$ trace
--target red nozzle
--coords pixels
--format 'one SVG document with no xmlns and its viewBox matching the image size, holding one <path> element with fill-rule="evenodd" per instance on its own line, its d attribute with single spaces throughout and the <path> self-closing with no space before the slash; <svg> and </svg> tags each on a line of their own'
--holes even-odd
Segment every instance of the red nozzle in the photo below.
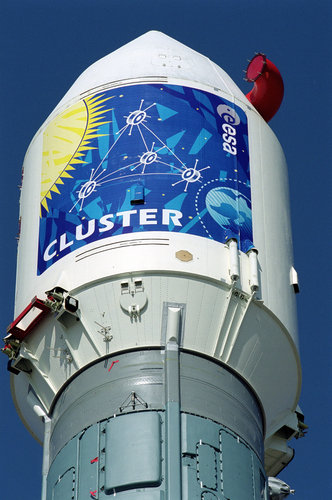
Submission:
<svg viewBox="0 0 332 500">
<path fill-rule="evenodd" d="M 246 77 L 247 81 L 254 82 L 254 86 L 250 92 L 246 95 L 248 99 L 267 122 L 273 117 L 280 107 L 284 93 L 284 87 L 282 78 L 280 73 L 276 66 L 262 54 L 258 54 L 253 57 L 248 66 L 246 72 Z"/>
</svg>

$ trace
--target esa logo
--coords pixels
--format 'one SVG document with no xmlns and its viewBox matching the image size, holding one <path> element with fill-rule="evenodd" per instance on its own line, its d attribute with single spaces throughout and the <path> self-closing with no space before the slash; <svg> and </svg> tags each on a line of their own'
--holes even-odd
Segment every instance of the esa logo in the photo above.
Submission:
<svg viewBox="0 0 332 500">
<path fill-rule="evenodd" d="M 224 133 L 222 134 L 223 144 L 223 150 L 228 153 L 235 155 L 237 154 L 237 150 L 236 145 L 237 145 L 236 134 L 236 126 L 240 123 L 240 119 L 238 115 L 234 109 L 227 105 L 222 104 L 217 107 L 217 112 L 224 122 L 222 125 L 222 129 Z"/>
</svg>

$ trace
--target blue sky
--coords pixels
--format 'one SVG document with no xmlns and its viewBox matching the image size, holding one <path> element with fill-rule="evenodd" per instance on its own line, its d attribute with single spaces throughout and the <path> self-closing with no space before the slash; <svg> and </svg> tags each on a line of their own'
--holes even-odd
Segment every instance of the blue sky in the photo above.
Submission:
<svg viewBox="0 0 332 500">
<path fill-rule="evenodd" d="M 16 259 L 16 237 L 18 230 L 18 205 L 21 168 L 25 152 L 34 134 L 80 73 L 95 61 L 150 29 L 160 30 L 207 56 L 228 72 L 235 82 L 247 93 L 252 86 L 243 81 L 243 70 L 256 51 L 263 51 L 279 67 L 285 82 L 285 96 L 281 109 L 270 123 L 285 152 L 289 170 L 295 265 L 299 275 L 301 292 L 298 297 L 299 332 L 303 372 L 303 389 L 300 403 L 310 428 L 306 438 L 293 443 L 296 454 L 294 460 L 280 476 L 296 490 L 296 500 L 327 499 L 332 493 L 330 466 L 331 432 L 331 323 L 330 319 L 331 289 L 328 280 L 331 276 L 330 254 L 331 240 L 331 206 L 329 199 L 331 188 L 332 149 L 330 137 L 332 128 L 331 111 L 332 70 L 331 65 L 332 38 L 329 32 L 332 19 L 330 0 L 315 3 L 304 0 L 250 0 L 139 0 L 19 0 L 2 0 L 0 7 L 0 57 L 1 65 L 0 88 L 1 103 L 0 128 L 1 162 L 0 204 L 1 330 L 4 337 L 7 325 L 13 320 Z M 2 444 L 0 460 L 1 479 L 1 498 L 32 500 L 39 498 L 41 489 L 41 448 L 30 436 L 17 416 L 10 396 L 7 360 L 4 355 L 0 361 L 2 392 L 0 425 Z"/>
</svg>

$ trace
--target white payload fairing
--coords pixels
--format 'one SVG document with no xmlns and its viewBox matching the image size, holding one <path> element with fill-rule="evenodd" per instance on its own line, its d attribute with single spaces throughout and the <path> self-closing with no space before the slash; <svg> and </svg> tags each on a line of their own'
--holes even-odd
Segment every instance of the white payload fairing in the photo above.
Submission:
<svg viewBox="0 0 332 500">
<path fill-rule="evenodd" d="M 100 499 L 116 496 L 119 500 L 268 499 L 267 475 L 275 476 L 294 456 L 286 441 L 301 434 L 304 424 L 298 405 L 301 381 L 294 295 L 298 285 L 293 263 L 286 163 L 281 147 L 266 121 L 276 109 L 256 88 L 268 85 L 263 76 L 269 68 L 275 96 L 282 92 L 275 79 L 274 66 L 261 55 L 256 56 L 247 71 L 248 78 L 257 83 L 247 98 L 223 70 L 205 57 L 160 32 L 149 32 L 92 65 L 80 76 L 36 134 L 26 154 L 20 208 L 21 228 L 18 257 L 15 321 L 10 325 L 4 351 L 9 355 L 13 398 L 21 418 L 34 437 L 44 443 L 43 500 Z"/>
</svg>

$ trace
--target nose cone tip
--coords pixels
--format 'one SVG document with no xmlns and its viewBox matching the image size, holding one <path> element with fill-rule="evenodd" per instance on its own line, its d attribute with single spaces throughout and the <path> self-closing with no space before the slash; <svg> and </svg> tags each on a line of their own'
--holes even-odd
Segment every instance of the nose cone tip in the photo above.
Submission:
<svg viewBox="0 0 332 500">
<path fill-rule="evenodd" d="M 162 37 L 170 38 L 166 34 L 160 31 L 156 30 L 149 30 L 141 35 L 141 37 L 158 38 L 164 38 Z"/>
<path fill-rule="evenodd" d="M 143 41 L 148 43 L 150 44 L 157 43 L 173 41 L 178 42 L 172 38 L 164 33 L 160 31 L 154 30 L 150 30 L 135 39 L 134 39 L 132 43 L 134 43 L 139 40 L 139 41 Z"/>
</svg>

